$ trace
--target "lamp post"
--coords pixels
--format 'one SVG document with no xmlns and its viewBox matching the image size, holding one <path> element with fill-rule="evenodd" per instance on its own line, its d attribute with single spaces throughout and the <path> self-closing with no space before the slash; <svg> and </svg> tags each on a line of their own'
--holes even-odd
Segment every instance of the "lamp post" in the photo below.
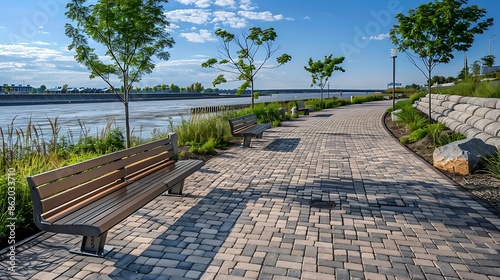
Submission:
<svg viewBox="0 0 500 280">
<path fill-rule="evenodd" d="M 492 38 L 497 35 L 495 34 L 491 36 L 490 35 L 489 42 L 488 48 L 489 47 L 488 55 L 491 55 L 491 38 Z"/>
<path fill-rule="evenodd" d="M 495 34 L 489 37 L 488 50 L 489 48 L 488 52 L 488 56 L 491 56 L 491 39 L 495 36 L 497 35 Z M 489 67 L 488 70 L 488 75 L 491 71 L 491 67 Z"/>
<path fill-rule="evenodd" d="M 393 110 L 394 112 L 395 108 L 395 60 L 397 56 L 397 49 L 391 49 L 391 57 L 393 60 L 393 80 L 392 85 L 393 87 L 392 92 Z"/>
</svg>

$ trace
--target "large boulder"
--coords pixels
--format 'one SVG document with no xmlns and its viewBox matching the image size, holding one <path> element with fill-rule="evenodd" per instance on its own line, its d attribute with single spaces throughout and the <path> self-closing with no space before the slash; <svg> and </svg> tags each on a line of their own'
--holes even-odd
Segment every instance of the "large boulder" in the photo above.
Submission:
<svg viewBox="0 0 500 280">
<path fill-rule="evenodd" d="M 476 138 L 471 138 L 454 142 L 441 147 L 436 148 L 433 154 L 433 164 L 436 168 L 450 172 L 465 175 L 470 174 L 479 168 L 479 163 L 482 157 L 492 155 L 496 152 L 496 148 L 492 145 L 486 144 L 481 140 Z"/>
</svg>

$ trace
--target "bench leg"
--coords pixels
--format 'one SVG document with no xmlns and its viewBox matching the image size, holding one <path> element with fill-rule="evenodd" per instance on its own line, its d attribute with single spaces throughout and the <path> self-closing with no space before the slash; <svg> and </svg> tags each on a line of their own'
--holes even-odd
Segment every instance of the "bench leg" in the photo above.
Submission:
<svg viewBox="0 0 500 280">
<path fill-rule="evenodd" d="M 84 236 L 82 241 L 81 248 L 77 248 L 69 251 L 70 252 L 83 255 L 99 257 L 103 257 L 115 247 L 111 246 L 105 245 L 107 235 L 107 231 L 100 236 L 99 237 L 89 236 Z"/>
<path fill-rule="evenodd" d="M 309 109 L 305 109 L 304 111 L 304 115 L 309 115 Z"/>
<path fill-rule="evenodd" d="M 256 135 L 256 138 L 261 139 L 263 136 L 263 132 L 259 133 L 261 134 Z"/>
<path fill-rule="evenodd" d="M 246 136 L 248 137 L 244 137 L 243 146 L 244 147 L 250 147 L 251 137 L 252 136 Z"/>
<path fill-rule="evenodd" d="M 167 192 L 167 194 L 182 195 L 183 188 L 184 182 L 184 180 L 181 180 L 181 181 L 170 188 Z"/>
</svg>

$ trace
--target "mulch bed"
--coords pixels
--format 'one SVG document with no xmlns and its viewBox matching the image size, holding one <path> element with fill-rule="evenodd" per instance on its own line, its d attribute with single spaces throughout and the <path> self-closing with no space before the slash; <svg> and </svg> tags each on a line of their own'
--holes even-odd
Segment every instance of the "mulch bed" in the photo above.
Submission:
<svg viewBox="0 0 500 280">
<path fill-rule="evenodd" d="M 485 171 L 478 171 L 473 174 L 465 175 L 454 174 L 444 171 L 440 171 L 446 176 L 467 190 L 481 201 L 488 204 L 493 208 L 500 211 L 500 179 Z M 414 143 L 404 145 L 432 165 L 432 156 L 434 149 L 429 138 L 427 137 Z M 392 121 L 389 113 L 385 119 L 385 123 L 388 130 L 398 139 L 409 134 L 405 127 Z"/>
</svg>

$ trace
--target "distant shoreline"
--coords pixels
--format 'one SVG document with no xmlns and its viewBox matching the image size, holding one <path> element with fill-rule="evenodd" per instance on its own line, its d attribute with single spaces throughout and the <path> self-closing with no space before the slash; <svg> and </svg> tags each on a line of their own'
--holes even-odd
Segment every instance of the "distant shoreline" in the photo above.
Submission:
<svg viewBox="0 0 500 280">
<path fill-rule="evenodd" d="M 116 93 L 53 93 L 47 94 L 35 93 L 33 94 L 0 94 L 0 106 L 40 105 L 53 104 L 97 103 L 108 102 L 121 102 Z M 173 100 L 219 98 L 231 98 L 250 97 L 249 93 L 237 96 L 233 94 L 225 92 L 215 93 L 131 93 L 129 96 L 129 101 L 150 101 Z M 320 89 L 288 89 L 284 90 L 259 90 L 261 96 L 277 94 L 295 94 L 320 93 Z M 342 92 L 346 94 L 351 93 L 373 93 L 383 91 L 379 89 L 333 89 L 328 91 L 324 90 L 325 97 L 330 94 L 338 93 L 342 94 Z"/>
<path fill-rule="evenodd" d="M 6 94 L 0 95 L 0 106 L 38 105 L 53 104 L 63 104 L 86 103 L 119 102 L 121 101 L 115 93 L 98 93 L 94 94 L 88 93 L 84 94 Z M 216 98 L 229 98 L 236 97 L 233 95 L 220 95 L 217 93 L 152 93 L 148 94 L 130 94 L 129 101 L 147 101 L 170 100 L 193 99 Z"/>
</svg>

